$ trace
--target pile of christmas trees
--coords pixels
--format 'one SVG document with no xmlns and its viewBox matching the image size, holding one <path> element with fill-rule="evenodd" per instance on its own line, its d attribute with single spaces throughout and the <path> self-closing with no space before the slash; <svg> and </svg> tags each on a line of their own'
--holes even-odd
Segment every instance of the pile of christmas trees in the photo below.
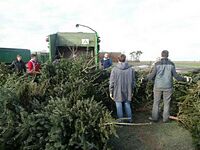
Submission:
<svg viewBox="0 0 200 150">
<path fill-rule="evenodd" d="M 86 149 L 107 149 L 107 142 L 111 135 L 115 134 L 115 126 L 106 124 L 113 121 L 111 114 L 105 106 L 109 100 L 105 83 L 108 81 L 108 76 L 105 71 L 96 69 L 91 60 L 86 60 L 81 58 L 78 60 L 63 60 L 59 63 L 54 65 L 51 63 L 44 64 L 41 75 L 36 77 L 26 76 L 8 75 L 5 64 L 1 66 L 0 73 L 4 78 L 1 78 L 0 103 L 0 149 L 29 149 L 33 150 L 44 149 Z"/>
</svg>

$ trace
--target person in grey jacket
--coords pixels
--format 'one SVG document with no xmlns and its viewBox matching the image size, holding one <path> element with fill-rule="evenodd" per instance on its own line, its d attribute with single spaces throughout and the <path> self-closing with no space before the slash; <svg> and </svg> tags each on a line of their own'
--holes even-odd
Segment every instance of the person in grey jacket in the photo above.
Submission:
<svg viewBox="0 0 200 150">
<path fill-rule="evenodd" d="M 188 82 L 192 79 L 189 77 L 182 77 L 178 75 L 176 71 L 175 64 L 171 61 L 168 58 L 169 53 L 167 50 L 163 50 L 161 53 L 161 59 L 154 64 L 152 71 L 147 77 L 143 79 L 143 82 L 150 80 L 154 80 L 154 100 L 152 112 L 152 117 L 148 118 L 153 121 L 158 121 L 159 117 L 159 106 L 162 94 L 163 96 L 164 105 L 163 118 L 163 122 L 167 122 L 169 118 L 170 114 L 169 111 L 170 107 L 170 103 L 173 89 L 173 76 L 176 80 L 181 81 L 188 81 Z"/>
<path fill-rule="evenodd" d="M 132 122 L 132 112 L 130 104 L 131 102 L 133 89 L 135 86 L 135 74 L 134 70 L 131 66 L 130 67 L 126 61 L 126 56 L 123 54 L 121 54 L 118 58 L 118 64 L 112 69 L 110 77 L 110 81 L 109 86 L 110 96 L 115 102 L 117 111 L 117 115 L 119 120 L 124 117 L 123 114 L 122 104 L 124 103 L 126 114 L 129 122 Z"/>
</svg>

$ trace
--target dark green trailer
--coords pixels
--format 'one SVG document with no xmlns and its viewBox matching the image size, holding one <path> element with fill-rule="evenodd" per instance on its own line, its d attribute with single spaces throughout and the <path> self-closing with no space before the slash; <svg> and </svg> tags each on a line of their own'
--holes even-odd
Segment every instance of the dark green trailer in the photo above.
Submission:
<svg viewBox="0 0 200 150">
<path fill-rule="evenodd" d="M 95 57 L 95 60 L 97 64 L 99 59 L 98 55 L 99 51 L 99 47 L 98 38 L 96 33 L 92 33 L 74 32 L 57 32 L 59 33 L 52 34 L 47 37 L 47 41 L 49 45 L 49 56 L 51 61 L 53 61 L 56 55 L 59 55 L 66 58 L 69 58 L 81 55 L 82 54 L 87 54 L 92 57 Z"/>
<path fill-rule="evenodd" d="M 0 48 L 0 62 L 2 62 L 8 64 L 12 63 L 13 60 L 15 60 L 17 55 L 21 55 L 24 62 L 28 62 L 30 59 L 30 57 L 31 53 L 29 49 L 25 49 L 13 48 Z"/>
<path fill-rule="evenodd" d="M 44 63 L 48 61 L 49 59 L 49 53 L 45 52 L 36 52 L 37 58 L 40 63 Z"/>
</svg>

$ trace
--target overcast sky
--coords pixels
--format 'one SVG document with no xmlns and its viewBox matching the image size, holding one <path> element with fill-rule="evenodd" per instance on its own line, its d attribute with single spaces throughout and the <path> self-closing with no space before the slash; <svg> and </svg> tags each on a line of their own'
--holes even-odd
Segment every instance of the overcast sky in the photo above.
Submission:
<svg viewBox="0 0 200 150">
<path fill-rule="evenodd" d="M 165 49 L 169 50 L 171 60 L 195 60 L 200 61 L 200 0 L 0 0 L 0 47 L 6 47 L 27 48 L 33 50 L 48 50 L 45 40 L 47 35 L 58 32 L 90 32 L 89 30 L 82 28 L 76 28 L 74 24 L 78 23 L 90 26 L 98 32 L 101 38 L 101 51 L 112 51 L 123 52 L 128 55 L 132 51 L 139 50 L 143 51 L 141 59 L 144 60 L 155 60 L 160 54 L 161 50 Z"/>
</svg>

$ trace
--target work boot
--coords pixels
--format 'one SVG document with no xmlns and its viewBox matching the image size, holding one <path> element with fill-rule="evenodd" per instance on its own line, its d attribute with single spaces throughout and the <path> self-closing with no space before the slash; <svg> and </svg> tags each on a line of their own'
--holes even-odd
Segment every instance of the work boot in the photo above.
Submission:
<svg viewBox="0 0 200 150">
<path fill-rule="evenodd" d="M 152 116 L 151 118 L 150 116 L 148 119 L 153 122 L 158 122 L 158 120 L 153 120 Z"/>
<path fill-rule="evenodd" d="M 163 120 L 163 123 L 169 123 L 170 121 L 168 118 L 167 120 Z"/>
</svg>

